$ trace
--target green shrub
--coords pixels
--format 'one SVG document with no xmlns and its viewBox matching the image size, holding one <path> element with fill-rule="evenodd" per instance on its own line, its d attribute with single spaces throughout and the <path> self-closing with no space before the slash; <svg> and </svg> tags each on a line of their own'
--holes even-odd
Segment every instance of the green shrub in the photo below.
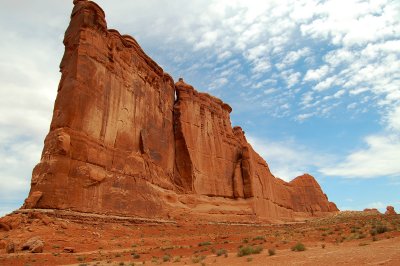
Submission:
<svg viewBox="0 0 400 266">
<path fill-rule="evenodd" d="M 224 249 L 220 249 L 216 251 L 216 255 L 219 256 L 226 254 L 227 254 L 227 251 Z"/>
<path fill-rule="evenodd" d="M 171 257 L 169 254 L 165 254 L 163 257 L 163 261 L 166 262 L 170 261 Z"/>
<path fill-rule="evenodd" d="M 245 246 L 240 248 L 237 254 L 240 257 L 245 256 L 253 254 L 259 254 L 264 249 L 260 246 L 255 247 L 251 246 Z"/>
<path fill-rule="evenodd" d="M 299 242 L 300 243 L 298 243 L 290 249 L 293 251 L 305 251 L 306 249 L 304 245 L 305 244 L 303 244 Z"/>
<path fill-rule="evenodd" d="M 204 242 L 202 242 L 198 244 L 199 248 L 201 246 L 205 246 L 213 244 L 212 243 L 208 241 Z"/>
<path fill-rule="evenodd" d="M 134 259 L 139 259 L 140 257 L 140 255 L 135 252 L 132 252 L 131 254 Z"/>
<path fill-rule="evenodd" d="M 388 231 L 389 231 L 387 227 L 387 226 L 382 225 L 378 225 L 376 228 L 377 233 L 380 234 L 384 233 Z"/>
</svg>

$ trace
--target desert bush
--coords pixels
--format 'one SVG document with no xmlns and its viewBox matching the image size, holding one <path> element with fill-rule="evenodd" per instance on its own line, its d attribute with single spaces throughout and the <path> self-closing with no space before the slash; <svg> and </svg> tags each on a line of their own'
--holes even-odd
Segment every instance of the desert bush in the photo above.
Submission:
<svg viewBox="0 0 400 266">
<path fill-rule="evenodd" d="M 170 261 L 171 257 L 169 254 L 165 254 L 163 257 L 163 261 L 166 262 Z"/>
<path fill-rule="evenodd" d="M 213 244 L 209 241 L 204 241 L 206 242 L 201 242 L 197 245 L 200 247 L 201 246 L 205 246 Z"/>
<path fill-rule="evenodd" d="M 220 249 L 216 251 L 216 255 L 219 256 L 226 254 L 228 252 L 224 249 Z"/>
<path fill-rule="evenodd" d="M 173 263 L 174 262 L 180 262 L 181 260 L 181 256 L 178 256 L 174 257 Z"/>
<path fill-rule="evenodd" d="M 192 258 L 192 263 L 198 263 L 205 259 L 207 257 L 203 255 L 201 256 L 196 256 Z"/>
<path fill-rule="evenodd" d="M 255 247 L 251 246 L 245 246 L 240 248 L 237 254 L 240 257 L 245 256 L 253 254 L 259 254 L 264 249 L 260 246 Z"/>
<path fill-rule="evenodd" d="M 140 255 L 135 252 L 132 252 L 131 255 L 134 259 L 139 259 L 140 257 Z"/>
<path fill-rule="evenodd" d="M 358 239 L 362 239 L 366 237 L 366 235 L 362 233 L 358 235 Z"/>
<path fill-rule="evenodd" d="M 303 244 L 300 242 L 299 241 L 296 245 L 291 248 L 292 251 L 305 251 L 306 249 L 304 245 L 305 244 Z"/>
<path fill-rule="evenodd" d="M 384 233 L 388 231 L 389 231 L 387 226 L 383 225 L 378 225 L 376 228 L 377 233 L 380 234 Z"/>
<path fill-rule="evenodd" d="M 252 239 L 255 240 L 266 241 L 266 240 L 264 236 L 257 236 Z"/>
<path fill-rule="evenodd" d="M 272 248 L 268 249 L 268 252 L 269 256 L 272 256 L 276 254 L 276 250 Z"/>
</svg>

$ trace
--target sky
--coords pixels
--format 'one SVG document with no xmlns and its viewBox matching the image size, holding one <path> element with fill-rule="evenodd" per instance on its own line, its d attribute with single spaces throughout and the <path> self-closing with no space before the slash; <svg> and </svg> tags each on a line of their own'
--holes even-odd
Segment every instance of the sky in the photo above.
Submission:
<svg viewBox="0 0 400 266">
<path fill-rule="evenodd" d="M 316 177 L 325 193 L 342 210 L 361 210 L 365 208 L 377 208 L 383 212 L 388 204 L 400 211 L 400 1 L 378 0 L 374 1 L 336 0 L 329 1 L 299 0 L 258 1 L 248 0 L 152 0 L 118 1 L 96 0 L 106 13 L 108 27 L 133 36 L 148 55 L 176 80 L 181 76 L 198 90 L 217 96 L 232 106 L 231 120 L 233 125 L 240 125 L 246 133 L 246 137 L 260 155 L 264 157 L 274 175 L 288 181 L 303 173 L 309 173 Z M 48 132 L 60 76 L 59 66 L 64 50 L 62 42 L 72 9 L 72 0 L 0 1 L 0 216 L 19 208 L 29 192 L 32 169 L 39 162 L 45 136 Z"/>
</svg>

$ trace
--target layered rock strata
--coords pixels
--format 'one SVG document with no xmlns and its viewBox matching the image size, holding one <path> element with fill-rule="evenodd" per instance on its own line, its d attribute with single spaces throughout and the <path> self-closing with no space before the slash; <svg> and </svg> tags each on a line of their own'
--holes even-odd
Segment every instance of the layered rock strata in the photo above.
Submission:
<svg viewBox="0 0 400 266">
<path fill-rule="evenodd" d="M 191 216 L 201 216 L 207 219 L 252 219 L 256 217 L 274 220 L 293 219 L 315 215 L 322 215 L 338 210 L 334 204 L 330 203 L 313 177 L 309 175 L 300 176 L 288 183 L 274 177 L 271 173 L 266 162 L 252 149 L 240 127 L 232 127 L 230 120 L 231 106 L 212 96 L 198 91 L 180 79 L 175 85 L 172 78 L 150 58 L 146 55 L 134 39 L 115 30 L 108 30 L 103 10 L 92 1 L 75 1 L 70 24 L 64 37 L 65 53 L 60 66 L 62 74 L 49 133 L 46 138 L 41 160 L 33 170 L 30 194 L 22 208 L 62 209 L 83 212 L 157 218 Z"/>
</svg>

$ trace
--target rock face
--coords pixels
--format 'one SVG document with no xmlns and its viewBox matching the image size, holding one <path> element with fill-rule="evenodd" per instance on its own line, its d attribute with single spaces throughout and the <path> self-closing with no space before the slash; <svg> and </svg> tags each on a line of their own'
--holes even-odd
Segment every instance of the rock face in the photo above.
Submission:
<svg viewBox="0 0 400 266">
<path fill-rule="evenodd" d="M 64 38 L 65 53 L 60 66 L 62 74 L 49 133 L 46 138 L 41 160 L 33 170 L 30 194 L 22 208 L 68 209 L 83 212 L 150 217 L 202 216 L 207 219 L 247 219 L 256 217 L 277 220 L 320 215 L 339 210 L 328 199 L 312 176 L 303 175 L 288 183 L 274 177 L 271 173 L 266 162 L 252 149 L 240 127 L 232 127 L 230 120 L 231 106 L 212 96 L 198 91 L 180 79 L 175 85 L 172 78 L 150 58 L 143 51 L 133 38 L 107 28 L 104 11 L 92 1 L 74 1 L 75 5 L 71 17 L 71 21 Z"/>
<path fill-rule="evenodd" d="M 397 214 L 393 206 L 388 206 L 387 205 L 385 214 L 388 215 L 395 215 Z"/>
</svg>

